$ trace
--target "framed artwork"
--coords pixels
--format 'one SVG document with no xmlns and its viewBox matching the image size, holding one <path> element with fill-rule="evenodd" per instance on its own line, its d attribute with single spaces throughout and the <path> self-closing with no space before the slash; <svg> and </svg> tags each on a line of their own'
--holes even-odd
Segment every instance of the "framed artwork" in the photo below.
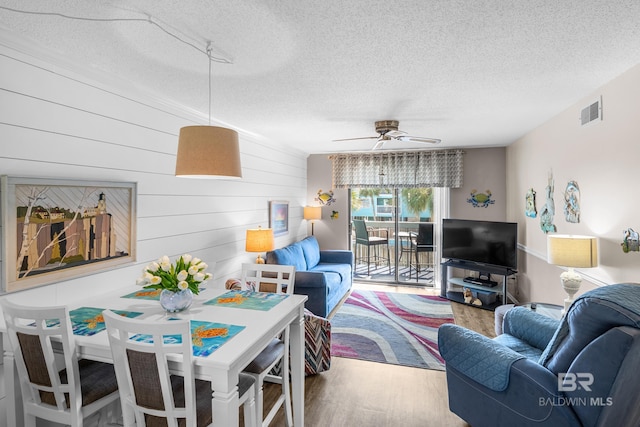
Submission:
<svg viewBox="0 0 640 427">
<path fill-rule="evenodd" d="M 136 183 L 30 178 L 2 176 L 0 191 L 2 213 L 2 290 L 6 292 L 21 290 L 108 270 L 119 265 L 135 262 Z"/>
<path fill-rule="evenodd" d="M 284 235 L 288 233 L 289 211 L 289 202 L 285 201 L 269 201 L 269 226 L 273 231 L 274 236 Z"/>
</svg>

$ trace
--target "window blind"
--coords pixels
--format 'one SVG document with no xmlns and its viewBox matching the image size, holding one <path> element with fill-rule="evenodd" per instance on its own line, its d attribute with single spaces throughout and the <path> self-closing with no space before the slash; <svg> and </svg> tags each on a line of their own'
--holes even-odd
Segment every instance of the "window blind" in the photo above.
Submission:
<svg viewBox="0 0 640 427">
<path fill-rule="evenodd" d="M 439 150 L 434 151 L 377 152 L 365 153 L 351 153 L 337 154 L 329 156 L 332 163 L 332 182 L 333 188 L 394 188 L 437 187 L 460 188 L 463 184 L 463 150 Z"/>
</svg>

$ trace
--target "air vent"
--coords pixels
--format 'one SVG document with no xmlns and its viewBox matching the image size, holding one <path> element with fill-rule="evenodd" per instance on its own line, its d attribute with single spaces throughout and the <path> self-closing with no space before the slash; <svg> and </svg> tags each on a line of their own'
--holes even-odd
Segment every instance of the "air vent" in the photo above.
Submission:
<svg viewBox="0 0 640 427">
<path fill-rule="evenodd" d="M 602 120 L 602 102 L 600 98 L 594 102 L 581 110 L 581 115 L 580 119 L 581 121 L 581 125 L 585 125 L 597 120 Z"/>
</svg>

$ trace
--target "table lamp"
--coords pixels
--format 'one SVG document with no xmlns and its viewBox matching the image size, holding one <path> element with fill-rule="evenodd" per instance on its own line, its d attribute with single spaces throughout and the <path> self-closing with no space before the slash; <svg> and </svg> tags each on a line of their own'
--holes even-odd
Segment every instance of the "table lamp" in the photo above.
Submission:
<svg viewBox="0 0 640 427">
<path fill-rule="evenodd" d="M 260 228 L 254 229 L 248 229 L 246 232 L 246 245 L 245 250 L 248 252 L 257 252 L 259 253 L 256 259 L 256 264 L 264 264 L 265 260 L 260 255 L 261 252 L 270 251 L 274 249 L 274 239 L 273 230 L 269 228 L 264 229 Z"/>
<path fill-rule="evenodd" d="M 320 206 L 304 206 L 303 216 L 305 220 L 309 220 L 311 221 L 311 225 L 312 235 L 314 235 L 314 220 L 319 220 L 321 219 L 322 211 Z"/>
<path fill-rule="evenodd" d="M 574 271 L 574 268 L 590 268 L 598 266 L 597 255 L 597 240 L 595 237 L 574 235 L 549 235 L 547 241 L 547 259 L 550 264 L 566 267 L 568 267 L 568 271 L 562 273 L 560 277 L 564 289 L 568 296 L 564 301 L 564 307 L 563 314 L 566 312 L 573 301 L 575 293 L 579 290 L 582 279 L 581 275 Z"/>
</svg>

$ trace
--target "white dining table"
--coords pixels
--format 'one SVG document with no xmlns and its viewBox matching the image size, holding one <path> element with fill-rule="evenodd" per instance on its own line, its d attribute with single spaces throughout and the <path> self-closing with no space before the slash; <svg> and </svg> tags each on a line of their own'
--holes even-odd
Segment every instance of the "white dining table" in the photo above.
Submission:
<svg viewBox="0 0 640 427">
<path fill-rule="evenodd" d="M 143 313 L 137 318 L 146 319 L 161 319 L 172 317 L 243 326 L 242 330 L 206 357 L 194 357 L 196 377 L 211 381 L 213 393 L 213 426 L 218 427 L 237 426 L 239 422 L 239 403 L 238 388 L 239 374 L 267 345 L 276 335 L 290 325 L 291 388 L 294 426 L 304 426 L 304 304 L 308 296 L 290 295 L 266 311 L 231 306 L 209 305 L 202 304 L 228 291 L 224 289 L 206 288 L 196 296 L 190 308 L 182 312 L 168 314 L 163 310 L 158 301 L 152 300 L 126 298 L 122 296 L 141 290 L 140 287 L 132 287 L 69 304 L 69 310 L 81 307 L 91 307 L 138 312 Z M 7 426 L 22 425 L 21 397 L 12 352 L 5 344 L 4 361 Z M 113 363 L 106 330 L 91 336 L 75 335 L 79 358 Z M 178 373 L 182 370 L 177 360 L 172 368 Z M 3 319 L 0 325 L 0 334 L 6 332 Z"/>
</svg>

